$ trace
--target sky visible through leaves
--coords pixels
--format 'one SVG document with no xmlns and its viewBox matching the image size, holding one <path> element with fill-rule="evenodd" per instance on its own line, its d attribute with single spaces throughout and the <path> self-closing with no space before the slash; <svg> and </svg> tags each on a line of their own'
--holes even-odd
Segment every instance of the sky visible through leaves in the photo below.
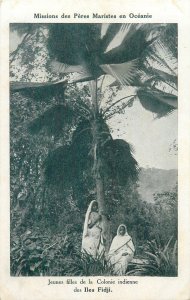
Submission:
<svg viewBox="0 0 190 300">
<path fill-rule="evenodd" d="M 177 153 L 172 145 L 176 143 L 177 137 L 177 111 L 176 111 L 164 118 L 159 119 L 155 119 L 154 114 L 144 109 L 140 104 L 138 100 L 135 100 L 133 106 L 126 108 L 124 114 L 116 114 L 107 122 L 112 129 L 113 138 L 120 138 L 125 140 L 133 145 L 135 150 L 134 155 L 140 166 L 145 167 L 165 169 L 177 169 Z M 38 70 L 38 65 L 43 63 L 43 62 L 38 53 L 38 59 L 35 59 L 35 69 L 31 65 L 30 81 L 48 81 L 58 79 L 55 77 L 48 77 L 43 67 Z M 23 37 L 18 35 L 16 31 L 10 32 L 10 52 L 14 51 L 22 40 Z M 26 71 L 28 73 L 28 67 L 20 69 L 18 60 L 14 64 L 14 73 L 21 75 L 15 80 L 20 80 Z M 132 88 L 124 87 L 118 93 L 115 100 L 119 99 L 127 95 L 127 93 L 132 93 Z M 105 85 L 111 80 L 108 76 L 104 83 Z M 46 59 L 46 53 L 42 53 L 44 63 Z M 19 58 L 23 61 L 23 55 Z M 38 47 L 40 52 L 40 41 Z"/>
</svg>

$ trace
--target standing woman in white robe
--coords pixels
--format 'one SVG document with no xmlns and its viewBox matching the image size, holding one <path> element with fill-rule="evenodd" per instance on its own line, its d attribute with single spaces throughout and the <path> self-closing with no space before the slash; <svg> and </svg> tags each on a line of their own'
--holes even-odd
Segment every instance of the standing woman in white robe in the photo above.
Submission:
<svg viewBox="0 0 190 300">
<path fill-rule="evenodd" d="M 131 236 L 128 235 L 126 225 L 122 224 L 118 227 L 117 232 L 117 234 L 114 238 L 111 245 L 108 256 L 110 262 L 113 266 L 115 275 L 124 275 L 126 272 L 128 265 L 128 264 L 133 258 L 135 250 L 133 242 Z"/>
<path fill-rule="evenodd" d="M 102 235 L 102 231 L 101 216 L 99 213 L 98 205 L 97 201 L 93 200 L 90 204 L 86 213 L 84 227 L 83 231 L 82 246 L 82 252 L 86 252 L 91 255 L 95 258 L 98 255 L 104 252 L 104 249 Z"/>
</svg>

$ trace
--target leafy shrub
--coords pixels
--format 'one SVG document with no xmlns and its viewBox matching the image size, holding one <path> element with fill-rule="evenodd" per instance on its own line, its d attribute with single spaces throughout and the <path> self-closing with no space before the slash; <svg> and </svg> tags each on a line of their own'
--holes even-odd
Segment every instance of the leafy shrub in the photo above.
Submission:
<svg viewBox="0 0 190 300">
<path fill-rule="evenodd" d="M 73 255 L 74 249 L 73 243 L 69 239 L 68 235 L 57 235 L 53 237 L 49 235 L 41 235 L 37 233 L 33 234 L 28 230 L 19 237 L 13 238 L 11 242 L 12 243 L 11 252 L 11 275 L 16 276 L 47 276 L 45 275 L 54 276 L 60 276 L 65 274 L 64 267 L 66 263 L 65 261 L 67 256 Z"/>
<path fill-rule="evenodd" d="M 127 275 L 148 276 L 166 276 L 170 277 L 177 276 L 177 242 L 176 240 L 172 247 L 171 244 L 172 238 L 170 238 L 168 242 L 163 246 L 159 245 L 155 240 L 147 243 L 144 248 L 144 255 L 140 256 L 139 257 L 138 262 L 134 263 L 131 263 L 128 270 Z"/>
<path fill-rule="evenodd" d="M 87 253 L 81 253 L 79 246 L 81 241 L 76 240 L 80 238 L 79 234 L 70 232 L 66 232 L 65 234 L 58 234 L 53 237 L 50 233 L 45 235 L 37 232 L 33 233 L 29 230 L 27 230 L 18 237 L 18 235 L 14 235 L 11 240 L 11 275 L 14 276 L 90 276 L 103 275 L 105 276 L 113 274 L 113 268 L 110 263 L 106 260 L 104 255 L 98 255 L 95 259 Z"/>
<path fill-rule="evenodd" d="M 65 275 L 70 276 L 68 275 L 77 276 L 106 276 L 113 275 L 113 267 L 110 263 L 105 257 L 104 254 L 97 255 L 95 258 L 86 252 L 84 253 L 78 252 L 75 256 L 67 261 L 67 267 L 68 271 Z"/>
</svg>

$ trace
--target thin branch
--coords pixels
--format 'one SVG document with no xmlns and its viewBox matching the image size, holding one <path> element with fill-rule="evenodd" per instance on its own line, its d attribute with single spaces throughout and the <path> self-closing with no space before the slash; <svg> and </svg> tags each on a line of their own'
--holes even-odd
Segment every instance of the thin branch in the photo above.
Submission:
<svg viewBox="0 0 190 300">
<path fill-rule="evenodd" d="M 105 131 L 101 131 L 100 135 L 104 134 L 109 135 L 110 135 L 110 133 Z"/>
<path fill-rule="evenodd" d="M 103 113 L 103 116 L 114 106 L 121 101 L 127 98 L 131 97 L 135 97 L 137 95 L 131 95 L 124 97 L 118 100 L 107 108 Z M 128 101 L 129 102 L 131 99 L 128 100 Z"/>
<path fill-rule="evenodd" d="M 105 117 L 104 118 L 105 121 L 111 118 L 115 113 L 114 111 L 113 113 L 111 113 Z"/>
<path fill-rule="evenodd" d="M 67 234 L 64 239 L 64 241 L 63 239 L 60 241 L 58 241 L 54 243 L 48 247 L 43 250 L 42 254 L 44 254 L 44 252 L 50 249 L 56 245 L 57 244 L 63 241 L 63 243 L 62 247 L 64 245 L 68 237 L 67 238 Z"/>
<path fill-rule="evenodd" d="M 105 75 L 103 75 L 102 82 L 101 81 L 100 91 L 102 92 L 103 83 L 105 79 Z"/>
<path fill-rule="evenodd" d="M 111 118 L 114 114 L 118 113 L 119 112 L 115 112 L 115 111 L 111 113 L 105 117 L 104 118 L 105 121 Z M 128 102 L 132 99 L 128 99 L 130 100 L 126 103 L 125 107 L 122 107 L 122 109 L 124 109 L 128 106 Z M 132 98 L 135 99 L 136 95 Z"/>
</svg>

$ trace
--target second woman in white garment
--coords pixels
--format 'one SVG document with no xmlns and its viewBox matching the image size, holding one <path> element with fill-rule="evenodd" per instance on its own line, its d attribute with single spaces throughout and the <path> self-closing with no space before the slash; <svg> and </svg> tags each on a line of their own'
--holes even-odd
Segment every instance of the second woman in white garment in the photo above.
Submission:
<svg viewBox="0 0 190 300">
<path fill-rule="evenodd" d="M 124 275 L 126 272 L 128 265 L 128 264 L 133 258 L 135 250 L 133 242 L 131 236 L 128 235 L 126 225 L 122 224 L 118 227 L 117 231 L 117 235 L 114 238 L 111 245 L 108 256 L 110 262 L 113 266 L 115 276 L 116 275 Z"/>
</svg>

